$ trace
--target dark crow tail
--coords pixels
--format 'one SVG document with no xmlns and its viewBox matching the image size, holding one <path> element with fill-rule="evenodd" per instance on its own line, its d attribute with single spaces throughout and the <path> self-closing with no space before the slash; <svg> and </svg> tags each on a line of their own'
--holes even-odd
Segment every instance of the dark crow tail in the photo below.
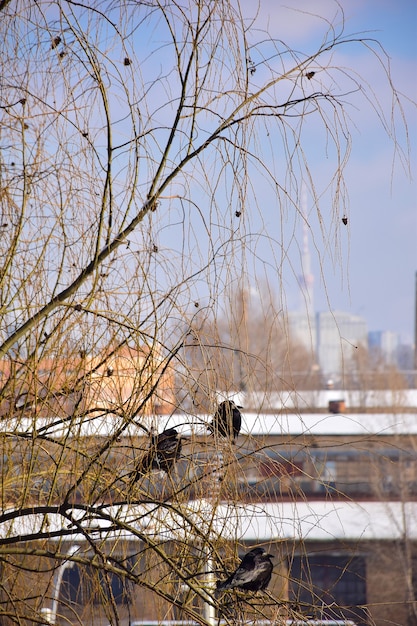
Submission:
<svg viewBox="0 0 417 626">
<path fill-rule="evenodd" d="M 214 597 L 217 598 L 221 593 L 221 592 L 225 587 L 224 588 L 225 581 L 216 580 L 216 587 L 214 591 Z"/>
<path fill-rule="evenodd" d="M 220 591 L 226 589 L 230 588 L 229 587 L 227 583 L 227 580 L 223 581 L 217 580 L 216 583 L 216 591 Z"/>
</svg>

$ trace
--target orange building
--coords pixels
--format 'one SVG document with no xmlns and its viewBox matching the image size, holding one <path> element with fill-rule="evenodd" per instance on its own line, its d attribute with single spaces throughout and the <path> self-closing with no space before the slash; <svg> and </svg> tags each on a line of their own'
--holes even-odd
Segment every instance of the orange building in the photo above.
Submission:
<svg viewBox="0 0 417 626">
<path fill-rule="evenodd" d="M 137 349 L 126 345 L 119 348 L 106 350 L 95 355 L 80 354 L 76 356 L 45 358 L 37 362 L 30 359 L 23 363 L 7 359 L 0 362 L 0 378 L 2 390 L 0 400 L 0 417 L 66 417 L 75 413 L 92 415 L 99 414 L 116 415 L 138 412 L 142 414 L 170 414 L 174 407 L 174 373 L 172 368 L 165 368 L 165 359 L 148 348 Z"/>
</svg>

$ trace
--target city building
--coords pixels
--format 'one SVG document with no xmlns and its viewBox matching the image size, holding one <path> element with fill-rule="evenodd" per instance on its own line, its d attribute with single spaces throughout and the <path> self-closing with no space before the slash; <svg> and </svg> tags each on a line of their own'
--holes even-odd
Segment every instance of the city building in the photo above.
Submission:
<svg viewBox="0 0 417 626">
<path fill-rule="evenodd" d="M 325 376 L 331 378 L 339 378 L 345 371 L 357 347 L 361 345 L 367 348 L 368 340 L 368 332 L 366 320 L 362 317 L 341 311 L 328 311 L 317 313 L 316 319 L 317 337 L 317 351 L 318 361 L 322 371 Z"/>
<path fill-rule="evenodd" d="M 368 334 L 368 345 L 370 353 L 374 358 L 383 358 L 385 362 L 395 365 L 398 365 L 399 348 L 400 344 L 400 334 L 389 331 L 370 331 Z"/>
</svg>

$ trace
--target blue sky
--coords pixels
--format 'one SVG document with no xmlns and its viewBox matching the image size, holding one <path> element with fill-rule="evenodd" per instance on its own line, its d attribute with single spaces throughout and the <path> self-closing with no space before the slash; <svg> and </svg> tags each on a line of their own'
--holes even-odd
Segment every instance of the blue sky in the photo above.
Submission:
<svg viewBox="0 0 417 626">
<path fill-rule="evenodd" d="M 320 259 L 312 251 L 312 267 L 315 278 L 315 310 L 341 309 L 367 318 L 369 330 L 388 330 L 400 333 L 403 341 L 412 341 L 414 318 L 414 285 L 417 268 L 417 186 L 416 182 L 417 120 L 416 108 L 408 100 L 417 101 L 417 2 L 410 0 L 341 0 L 345 21 L 345 34 L 354 34 L 379 39 L 389 57 L 394 85 L 401 95 L 408 126 L 410 149 L 410 173 L 405 171 L 400 153 L 395 153 L 392 142 L 369 107 L 363 106 L 350 110 L 352 138 L 352 151 L 345 175 L 349 200 L 347 228 L 339 230 L 338 250 L 333 260 L 324 258 L 325 288 L 320 279 Z M 310 14 L 312 2 L 305 0 L 292 0 L 286 4 L 272 0 L 261 0 L 257 25 L 296 49 L 308 50 L 323 34 L 323 22 Z M 391 97 L 376 61 L 359 46 L 345 47 L 333 61 L 351 68 L 370 82 L 389 122 L 391 108 Z M 337 4 L 332 0 L 317 0 L 314 4 L 314 12 L 331 20 L 337 15 Z M 296 282 L 289 280 L 286 289 L 288 306 L 295 306 L 298 297 Z M 402 149 L 408 149 L 405 134 L 401 128 L 400 113 L 397 108 L 395 121 L 399 130 L 398 140 Z M 242 3 L 244 14 L 252 15 L 254 5 L 248 0 Z M 322 164 L 317 163 L 318 174 L 327 167 L 324 159 Z"/>
<path fill-rule="evenodd" d="M 416 172 L 417 116 L 412 100 L 417 101 L 417 1 L 357 0 L 286 0 L 260 0 L 257 18 L 248 34 L 249 45 L 264 41 L 249 51 L 257 68 L 249 83 L 253 92 L 281 71 L 279 52 L 285 49 L 281 42 L 273 49 L 264 31 L 302 55 L 314 53 L 322 43 L 326 33 L 333 24 L 336 32 L 342 28 L 344 14 L 344 36 L 378 39 L 389 57 L 394 86 L 399 91 L 408 126 L 411 154 L 407 172 L 407 139 L 399 106 L 392 106 L 392 94 L 380 59 L 365 46 L 353 43 L 326 53 L 311 82 L 296 72 L 298 94 L 318 91 L 340 94 L 363 85 L 381 107 L 376 112 L 360 91 L 346 97 L 345 113 L 353 144 L 345 174 L 347 205 L 332 206 L 327 184 L 337 168 L 336 153 L 327 139 L 318 115 L 302 117 L 303 146 L 320 198 L 320 221 L 312 195 L 307 193 L 306 209 L 311 226 L 310 239 L 312 268 L 315 278 L 315 310 L 344 310 L 366 318 L 369 330 L 387 330 L 399 333 L 405 342 L 413 339 L 414 285 L 417 266 L 417 184 L 409 177 Z M 288 176 L 282 125 L 257 120 L 252 128 L 241 131 L 251 150 L 254 144 L 282 186 L 281 197 L 254 158 L 247 188 L 241 190 L 221 160 L 202 157 L 176 178 L 158 210 L 137 230 L 138 248 L 152 249 L 154 242 L 162 254 L 152 256 L 150 263 L 154 271 L 152 294 L 175 282 L 182 286 L 184 304 L 195 313 L 195 305 L 214 307 L 229 294 L 230 287 L 261 286 L 264 278 L 290 310 L 300 306 L 299 276 L 301 269 L 301 218 L 284 193 L 293 182 Z M 170 64 L 177 62 L 164 42 L 170 38 L 157 12 L 133 39 L 140 60 L 123 69 L 132 92 L 132 100 L 157 106 L 151 120 L 143 119 L 159 129 L 151 140 L 162 146 L 169 133 L 179 87 Z M 295 82 L 291 79 L 278 82 L 273 103 L 285 101 Z M 258 9 L 255 0 L 239 0 L 248 25 Z M 148 192 L 147 159 L 142 159 L 139 194 Z M 218 121 L 202 116 L 198 140 Z M 245 214 L 235 219 L 241 196 L 246 198 Z M 398 151 L 386 132 L 397 131 Z M 183 280 L 198 268 L 204 268 L 193 280 Z M 227 84 L 230 67 L 225 66 L 222 86 Z M 357 85 L 345 79 L 348 72 L 355 74 Z M 375 43 L 369 46 L 383 57 L 385 53 Z M 246 51 L 237 49 L 234 58 L 245 58 Z M 265 54 L 272 51 L 275 55 L 268 67 Z M 117 116 L 125 120 L 117 99 Z M 340 222 L 346 210 L 347 227 Z M 147 147 L 157 153 L 154 142 Z M 297 191 L 290 189 L 293 201 Z"/>
</svg>

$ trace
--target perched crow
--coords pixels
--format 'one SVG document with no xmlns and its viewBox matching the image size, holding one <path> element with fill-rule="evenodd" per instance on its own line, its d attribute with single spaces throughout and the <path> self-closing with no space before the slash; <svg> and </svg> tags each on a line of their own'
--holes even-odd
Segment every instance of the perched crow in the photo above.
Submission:
<svg viewBox="0 0 417 626">
<path fill-rule="evenodd" d="M 139 462 L 136 468 L 132 473 L 132 481 L 135 482 L 141 476 L 154 469 L 163 471 L 169 474 L 175 462 L 179 457 L 181 453 L 182 443 L 180 438 L 176 429 L 170 428 L 155 436 L 152 434 L 151 444 L 147 453 Z"/>
<path fill-rule="evenodd" d="M 271 559 L 275 555 L 267 554 L 263 548 L 254 548 L 245 555 L 236 571 L 232 574 L 223 582 L 217 581 L 216 587 L 218 591 L 223 590 L 236 588 L 251 591 L 257 591 L 266 589 L 271 579 L 273 567 Z"/>
<path fill-rule="evenodd" d="M 234 402 L 230 400 L 227 400 L 220 403 L 214 415 L 212 422 L 208 425 L 208 429 L 213 435 L 217 434 L 219 436 L 230 438 L 233 442 L 240 432 L 242 417 L 239 409 L 243 407 L 236 406 Z"/>
</svg>

